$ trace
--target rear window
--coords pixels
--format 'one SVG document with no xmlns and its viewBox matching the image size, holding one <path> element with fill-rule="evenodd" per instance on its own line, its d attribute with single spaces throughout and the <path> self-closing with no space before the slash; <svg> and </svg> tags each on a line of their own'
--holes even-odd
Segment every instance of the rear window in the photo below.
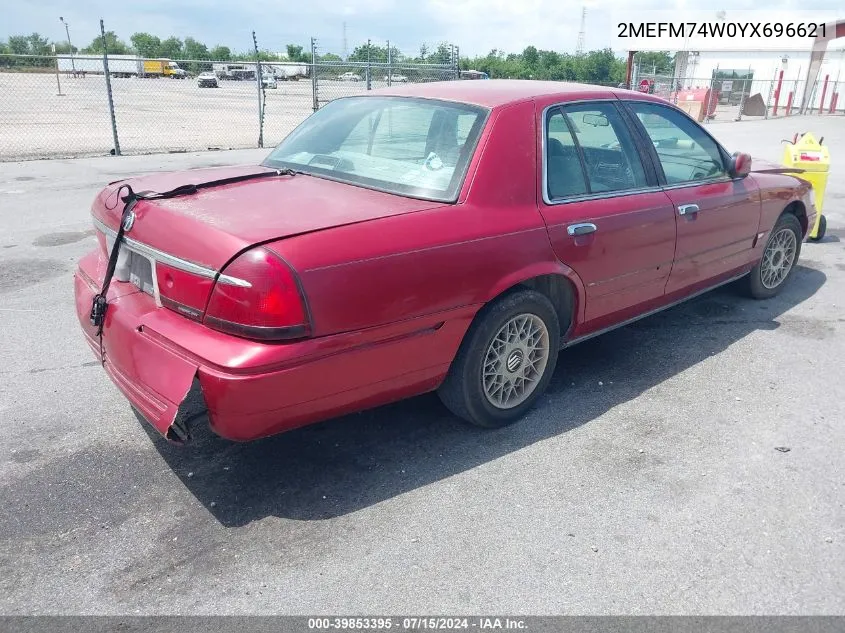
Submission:
<svg viewBox="0 0 845 633">
<path fill-rule="evenodd" d="M 435 100 L 400 97 L 354 97 L 334 100 L 313 114 L 277 147 L 263 164 L 275 168 L 287 168 L 400 195 L 443 201 L 452 201 L 456 199 L 488 112 L 485 108 Z"/>
</svg>

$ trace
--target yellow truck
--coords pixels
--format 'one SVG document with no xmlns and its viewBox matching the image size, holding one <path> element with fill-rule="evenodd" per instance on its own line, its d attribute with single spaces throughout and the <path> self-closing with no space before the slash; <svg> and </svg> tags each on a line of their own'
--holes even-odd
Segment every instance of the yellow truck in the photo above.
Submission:
<svg viewBox="0 0 845 633">
<path fill-rule="evenodd" d="M 108 55 L 109 72 L 111 76 L 120 78 L 139 77 L 161 77 L 184 78 L 188 75 L 185 70 L 180 68 L 177 63 L 169 59 L 146 59 L 133 55 Z M 75 55 L 73 56 L 59 56 L 57 60 L 60 72 L 73 73 L 79 73 L 104 74 L 104 61 L 102 55 Z"/>
<path fill-rule="evenodd" d="M 177 63 L 168 59 L 146 59 L 139 60 L 142 64 L 142 75 L 149 77 L 163 76 L 177 78 L 183 78 L 187 75 L 186 71 L 180 68 Z"/>
</svg>

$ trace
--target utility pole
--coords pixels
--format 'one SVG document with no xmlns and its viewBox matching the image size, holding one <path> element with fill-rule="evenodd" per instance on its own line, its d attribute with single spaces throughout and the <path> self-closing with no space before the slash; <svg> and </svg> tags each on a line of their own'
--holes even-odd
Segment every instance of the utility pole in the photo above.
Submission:
<svg viewBox="0 0 845 633">
<path fill-rule="evenodd" d="M 66 31 L 67 38 L 71 59 L 73 76 L 76 76 L 74 57 L 73 48 L 70 37 L 69 32 L 69 24 L 62 19 L 64 18 L 60 16 L 60 21 L 64 24 Z"/>
<path fill-rule="evenodd" d="M 343 51 L 342 50 L 343 56 L 343 61 L 347 61 L 348 57 L 348 51 L 347 28 L 347 24 L 344 20 L 343 25 L 343 37 L 342 41 Z"/>
</svg>

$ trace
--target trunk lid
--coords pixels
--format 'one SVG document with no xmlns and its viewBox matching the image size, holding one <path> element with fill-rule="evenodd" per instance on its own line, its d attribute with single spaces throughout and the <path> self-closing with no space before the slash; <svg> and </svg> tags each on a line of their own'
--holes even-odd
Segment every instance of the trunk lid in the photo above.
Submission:
<svg viewBox="0 0 845 633">
<path fill-rule="evenodd" d="M 441 204 L 429 201 L 412 199 L 305 175 L 273 177 L 208 188 L 191 195 L 157 201 L 139 201 L 134 208 L 135 219 L 127 238 L 184 260 L 218 271 L 236 254 L 254 244 L 333 227 L 423 210 Z M 235 167 L 202 169 L 144 176 L 112 183 L 100 192 L 92 208 L 94 219 L 115 232 L 118 227 L 123 207 L 116 194 L 121 184 L 130 184 L 135 192 L 149 191 L 164 192 L 184 184 L 193 184 L 274 170 L 254 165 Z"/>
<path fill-rule="evenodd" d="M 139 200 L 133 208 L 134 220 L 120 249 L 113 279 L 126 285 L 115 292 L 139 291 L 149 295 L 158 307 L 167 307 L 191 319 L 204 322 L 206 308 L 215 284 L 252 287 L 249 283 L 220 272 L 235 256 L 257 244 L 338 226 L 423 210 L 439 204 L 428 201 L 410 199 L 305 175 L 280 175 L 207 188 L 186 196 L 156 200 Z M 203 183 L 274 170 L 258 166 L 241 166 L 150 175 L 112 183 L 101 192 L 93 204 L 92 213 L 99 236 L 103 260 L 107 260 L 113 246 L 124 205 L 117 195 L 122 184 L 129 184 L 135 192 L 166 192 L 182 185 Z"/>
</svg>

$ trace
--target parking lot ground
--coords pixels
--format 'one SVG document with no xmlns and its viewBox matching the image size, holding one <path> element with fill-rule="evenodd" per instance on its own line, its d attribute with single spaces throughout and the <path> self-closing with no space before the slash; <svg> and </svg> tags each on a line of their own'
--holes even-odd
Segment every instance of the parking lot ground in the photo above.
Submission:
<svg viewBox="0 0 845 633">
<path fill-rule="evenodd" d="M 845 493 L 845 128 L 839 118 L 798 118 L 712 126 L 728 148 L 779 161 L 782 140 L 801 130 L 824 136 L 834 160 L 826 202 L 828 238 L 804 245 L 794 277 L 779 298 L 755 303 L 727 287 L 564 352 L 543 403 L 517 426 L 485 432 L 456 421 L 432 394 L 250 444 L 232 444 L 206 434 L 184 449 L 165 444 L 140 423 L 84 344 L 74 312 L 71 277 L 76 260 L 95 245 L 87 209 L 103 183 L 137 172 L 258 161 L 265 151 L 247 151 L 1 164 L 0 173 L 0 612 L 7 614 L 475 613 L 526 614 L 842 614 L 845 610 Z"/>
</svg>

